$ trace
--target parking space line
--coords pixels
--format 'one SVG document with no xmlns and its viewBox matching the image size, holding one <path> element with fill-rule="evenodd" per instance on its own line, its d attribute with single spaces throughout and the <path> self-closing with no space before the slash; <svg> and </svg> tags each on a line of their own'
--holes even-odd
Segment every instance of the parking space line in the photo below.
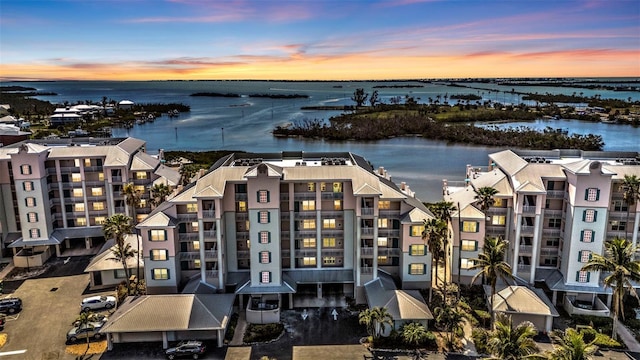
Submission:
<svg viewBox="0 0 640 360">
<path fill-rule="evenodd" d="M 0 352 L 0 356 L 4 356 L 17 355 L 26 353 L 27 350 L 25 349 L 21 350 L 12 351 L 4 352 Z"/>
</svg>

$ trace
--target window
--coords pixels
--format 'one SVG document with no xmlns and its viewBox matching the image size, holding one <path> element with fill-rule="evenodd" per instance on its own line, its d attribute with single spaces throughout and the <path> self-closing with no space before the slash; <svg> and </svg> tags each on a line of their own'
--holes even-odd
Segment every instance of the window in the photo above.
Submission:
<svg viewBox="0 0 640 360">
<path fill-rule="evenodd" d="M 20 166 L 20 170 L 21 174 L 25 175 L 29 175 L 33 173 L 32 172 L 31 165 L 25 164 Z"/>
<path fill-rule="evenodd" d="M 379 218 L 378 221 L 378 228 L 388 228 L 388 219 L 384 218 Z"/>
<path fill-rule="evenodd" d="M 81 188 L 74 188 L 72 194 L 73 197 L 83 197 L 83 189 Z"/>
<path fill-rule="evenodd" d="M 462 258 L 461 261 L 461 268 L 464 269 L 469 269 L 474 265 L 474 261 L 471 259 L 466 258 Z"/>
<path fill-rule="evenodd" d="M 614 200 L 612 205 L 613 205 L 614 212 L 615 211 L 627 211 L 628 207 L 626 203 L 622 200 Z"/>
<path fill-rule="evenodd" d="M 268 251 L 264 251 L 260 252 L 260 263 L 265 264 L 267 264 L 271 262 L 271 253 Z"/>
<path fill-rule="evenodd" d="M 390 263 L 388 256 L 378 256 L 377 260 L 379 265 L 385 265 Z"/>
<path fill-rule="evenodd" d="M 478 247 L 478 242 L 474 240 L 462 240 L 461 249 L 463 251 L 477 251 Z"/>
<path fill-rule="evenodd" d="M 36 205 L 36 199 L 32 197 L 29 197 L 25 198 L 25 205 L 28 207 L 35 207 Z"/>
<path fill-rule="evenodd" d="M 99 187 L 93 187 L 91 190 L 92 197 L 93 196 L 102 196 L 103 194 L 103 188 Z"/>
<path fill-rule="evenodd" d="M 422 275 L 426 273 L 425 265 L 423 264 L 417 263 L 413 263 L 409 265 L 409 274 L 412 275 Z"/>
<path fill-rule="evenodd" d="M 479 230 L 479 223 L 474 221 L 463 221 L 463 226 L 462 231 L 465 232 L 478 232 Z"/>
<path fill-rule="evenodd" d="M 308 184 L 307 182 L 307 187 L 308 191 L 313 192 L 315 191 L 315 183 L 311 182 L 309 182 Z"/>
<path fill-rule="evenodd" d="M 74 166 L 76 167 L 80 167 L 80 159 L 74 159 Z"/>
<path fill-rule="evenodd" d="M 591 259 L 591 251 L 585 250 L 581 250 L 583 251 L 579 251 L 578 261 L 582 263 L 586 263 L 590 261 Z"/>
<path fill-rule="evenodd" d="M 271 273 L 268 271 L 262 271 L 261 274 L 261 283 L 270 283 L 271 281 Z"/>
<path fill-rule="evenodd" d="M 589 282 L 590 274 L 589 272 L 585 271 L 578 271 L 576 277 L 576 281 L 580 283 L 584 283 Z"/>
<path fill-rule="evenodd" d="M 560 242 L 559 238 L 552 238 L 550 239 L 546 239 L 546 246 L 555 247 L 559 246 Z"/>
<path fill-rule="evenodd" d="M 342 210 L 342 200 L 334 200 L 333 202 L 333 206 L 334 210 L 338 211 Z"/>
<path fill-rule="evenodd" d="M 152 249 L 150 252 L 150 259 L 154 261 L 164 261 L 168 259 L 168 250 L 162 249 Z"/>
<path fill-rule="evenodd" d="M 149 233 L 149 237 L 150 241 L 166 241 L 166 231 L 164 230 L 150 230 Z"/>
<path fill-rule="evenodd" d="M 34 212 L 31 212 L 27 214 L 27 218 L 29 223 L 34 223 L 38 221 L 38 214 Z"/>
<path fill-rule="evenodd" d="M 84 160 L 84 166 L 86 167 L 90 167 L 91 165 L 91 159 L 87 158 L 85 159 Z"/>
<path fill-rule="evenodd" d="M 334 238 L 323 238 L 323 247 L 335 247 L 336 245 L 336 239 Z"/>
<path fill-rule="evenodd" d="M 36 238 L 40 237 L 40 230 L 35 228 L 29 230 L 30 238 Z"/>
<path fill-rule="evenodd" d="M 198 269 L 202 268 L 201 267 L 201 260 L 199 259 L 194 259 L 193 262 L 193 268 Z"/>
<path fill-rule="evenodd" d="M 504 199 L 500 198 L 495 198 L 494 201 L 493 207 L 506 207 L 506 201 Z"/>
<path fill-rule="evenodd" d="M 384 237 L 379 237 L 377 243 L 378 241 L 378 247 L 388 247 L 388 238 Z"/>
<path fill-rule="evenodd" d="M 378 204 L 380 210 L 386 210 L 390 209 L 390 201 L 386 200 L 380 200 Z"/>
<path fill-rule="evenodd" d="M 597 212 L 593 209 L 588 209 L 583 211 L 583 221 L 586 222 L 591 223 L 596 221 L 597 217 Z"/>
<path fill-rule="evenodd" d="M 271 232 L 266 231 L 262 231 L 260 232 L 259 233 L 259 242 L 262 244 L 266 244 L 270 243 L 270 238 L 271 240 L 270 233 Z"/>
<path fill-rule="evenodd" d="M 557 266 L 558 264 L 558 258 L 556 257 L 545 257 L 544 259 L 543 257 L 542 265 L 547 266 Z"/>
<path fill-rule="evenodd" d="M 191 222 L 190 224 L 191 230 L 191 232 L 198 232 L 199 230 L 199 224 L 196 220 L 195 222 Z"/>
<path fill-rule="evenodd" d="M 126 273 L 124 269 L 118 269 L 114 270 L 114 278 L 118 279 L 122 279 L 126 278 Z"/>
<path fill-rule="evenodd" d="M 196 213 L 198 211 L 198 207 L 197 203 L 188 203 L 190 204 L 186 204 L 186 211 L 189 213 Z"/>
<path fill-rule="evenodd" d="M 626 227 L 626 222 L 622 221 L 612 220 L 614 221 L 610 221 L 611 229 L 613 231 L 625 231 Z"/>
<path fill-rule="evenodd" d="M 420 236 L 421 238 L 423 231 L 424 233 L 424 225 L 412 225 L 414 226 L 410 226 L 410 236 L 415 236 L 413 237 Z"/>
<path fill-rule="evenodd" d="M 332 256 L 326 256 L 328 257 L 323 257 L 323 265 L 335 265 L 336 263 L 336 258 Z"/>
<path fill-rule="evenodd" d="M 135 179 L 140 180 L 144 180 L 148 178 L 147 176 L 147 172 L 136 172 L 135 175 Z"/>
<path fill-rule="evenodd" d="M 302 239 L 302 247 L 305 248 L 315 248 L 316 246 L 316 239 L 314 238 L 306 238 Z"/>
<path fill-rule="evenodd" d="M 193 241 L 192 242 L 192 249 L 196 251 L 199 251 L 200 249 L 200 242 L 197 240 Z"/>
<path fill-rule="evenodd" d="M 335 229 L 336 227 L 336 220 L 334 219 L 323 219 L 323 228 L 326 229 Z"/>
<path fill-rule="evenodd" d="M 84 203 L 78 203 L 74 204 L 74 211 L 77 212 L 83 212 L 85 211 L 85 207 Z"/>
<path fill-rule="evenodd" d="M 146 190 L 145 186 L 143 185 L 134 185 L 134 190 L 139 193 L 144 193 Z M 197 209 L 196 210 L 197 212 Z"/>
<path fill-rule="evenodd" d="M 259 223 L 264 224 L 269 223 L 270 219 L 270 215 L 268 211 L 260 211 L 259 214 Z"/>
<path fill-rule="evenodd" d="M 334 182 L 332 185 L 334 194 L 335 193 L 342 193 L 343 191 L 342 183 L 338 182 Z"/>
<path fill-rule="evenodd" d="M 550 220 L 549 218 L 548 227 L 551 228 L 561 228 L 561 219 L 557 218 L 551 218 Z"/>
<path fill-rule="evenodd" d="M 247 212 L 247 202 L 245 201 L 238 201 L 236 204 L 236 211 L 239 212 Z"/>
<path fill-rule="evenodd" d="M 106 222 L 106 218 L 103 216 L 99 216 L 94 218 L 95 224 L 96 225 L 102 225 Z"/>
<path fill-rule="evenodd" d="M 491 217 L 491 221 L 492 225 L 505 225 L 506 221 L 506 216 L 502 215 L 495 215 Z"/>
<path fill-rule="evenodd" d="M 410 245 L 409 250 L 409 255 L 414 256 L 421 256 L 425 255 L 426 251 L 426 246 L 422 245 Z"/>
<path fill-rule="evenodd" d="M 87 225 L 87 221 L 86 217 L 78 217 L 76 220 L 76 226 L 85 226 Z"/>
<path fill-rule="evenodd" d="M 268 203 L 270 199 L 269 192 L 270 191 L 265 190 L 261 190 L 259 191 L 258 192 L 258 202 L 261 203 Z"/>
<path fill-rule="evenodd" d="M 582 231 L 581 232 L 580 241 L 589 243 L 592 242 L 593 242 L 594 235 L 594 231 L 592 230 L 584 230 Z"/>
<path fill-rule="evenodd" d="M 105 205 L 104 202 L 93 202 L 92 205 L 93 210 L 103 210 L 105 209 Z"/>
<path fill-rule="evenodd" d="M 72 182 L 81 182 L 82 178 L 81 180 L 81 174 L 79 173 L 73 173 L 72 176 Z"/>
<path fill-rule="evenodd" d="M 305 211 L 311 211 L 315 210 L 315 200 L 305 200 L 303 201 L 302 202 L 302 210 Z"/>
<path fill-rule="evenodd" d="M 140 198 L 142 199 L 139 200 L 138 207 L 139 208 L 143 208 L 147 206 L 147 201 L 148 200 Z"/>
<path fill-rule="evenodd" d="M 303 265 L 306 266 L 315 266 L 316 264 L 316 257 L 303 257 Z"/>
<path fill-rule="evenodd" d="M 34 190 L 34 186 L 32 181 L 26 181 L 24 182 L 23 183 L 23 190 L 29 192 Z"/>
<path fill-rule="evenodd" d="M 600 190 L 596 188 L 587 188 L 585 191 L 585 200 L 593 202 L 594 201 L 598 201 L 599 199 Z"/>
<path fill-rule="evenodd" d="M 169 278 L 169 269 L 163 268 L 155 268 L 157 269 L 153 269 L 153 276 L 152 276 L 154 280 L 168 280 Z"/>
<path fill-rule="evenodd" d="M 100 181 L 104 181 L 104 174 L 102 173 L 98 173 L 98 180 Z"/>
</svg>

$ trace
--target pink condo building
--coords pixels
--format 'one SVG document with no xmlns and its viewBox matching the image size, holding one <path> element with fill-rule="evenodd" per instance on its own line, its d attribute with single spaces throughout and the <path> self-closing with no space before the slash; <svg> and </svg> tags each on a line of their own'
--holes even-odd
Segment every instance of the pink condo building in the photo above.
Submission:
<svg viewBox="0 0 640 360">
<path fill-rule="evenodd" d="M 506 150 L 489 155 L 489 166 L 476 167 L 467 165 L 465 181 L 444 181 L 444 199 L 461 208 L 454 215 L 451 226 L 453 235 L 452 272 L 454 281 L 468 284 L 475 272 L 468 269 L 481 251 L 486 236 L 499 236 L 509 241 L 509 249 L 506 260 L 510 263 L 517 284 L 533 286 L 543 289 L 552 300 L 553 305 L 563 306 L 568 313 L 608 316 L 611 302 L 611 289 L 604 288 L 600 274 L 580 271 L 594 253 L 603 254 L 605 241 L 617 237 L 625 237 L 634 244 L 638 244 L 640 221 L 640 203 L 629 205 L 623 200 L 623 193 L 620 186 L 625 175 L 640 175 L 640 152 L 593 152 L 574 150 L 535 151 L 527 150 Z M 475 198 L 475 190 L 483 187 L 493 187 L 498 191 L 494 205 L 483 213 Z"/>
</svg>

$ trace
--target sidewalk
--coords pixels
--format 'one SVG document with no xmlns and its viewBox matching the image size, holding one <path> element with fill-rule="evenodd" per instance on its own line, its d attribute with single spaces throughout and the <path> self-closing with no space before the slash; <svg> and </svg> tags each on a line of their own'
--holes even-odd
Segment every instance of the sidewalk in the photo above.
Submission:
<svg viewBox="0 0 640 360">
<path fill-rule="evenodd" d="M 617 331 L 619 338 L 623 341 L 627 348 L 629 352 L 640 353 L 640 343 L 636 339 L 633 333 L 620 321 L 618 323 Z"/>
<path fill-rule="evenodd" d="M 235 329 L 233 338 L 229 344 L 229 346 L 243 346 L 243 339 L 244 335 L 247 325 L 245 311 L 240 311 L 238 320 Z"/>
<path fill-rule="evenodd" d="M 3 280 L 14 268 L 13 258 L 7 264 L 0 272 L 0 279 Z"/>
<path fill-rule="evenodd" d="M 465 319 L 464 322 L 464 337 L 462 341 L 464 347 L 463 354 L 467 356 L 478 356 L 478 354 L 472 339 L 472 332 L 473 328 L 469 321 Z"/>
</svg>

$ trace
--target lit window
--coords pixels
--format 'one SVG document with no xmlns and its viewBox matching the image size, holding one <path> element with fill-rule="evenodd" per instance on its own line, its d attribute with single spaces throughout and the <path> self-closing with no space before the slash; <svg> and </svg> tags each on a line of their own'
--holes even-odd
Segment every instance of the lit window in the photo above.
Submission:
<svg viewBox="0 0 640 360">
<path fill-rule="evenodd" d="M 303 257 L 303 265 L 306 266 L 315 266 L 316 264 L 316 257 Z"/>
<path fill-rule="evenodd" d="M 265 190 L 262 190 L 258 191 L 258 202 L 261 203 L 268 203 L 269 201 L 269 191 Z"/>
<path fill-rule="evenodd" d="M 421 237 L 423 232 L 425 231 L 424 225 L 414 225 L 410 227 L 410 236 L 415 236 L 413 237 L 419 236 Z"/>
<path fill-rule="evenodd" d="M 579 252 L 579 261 L 582 263 L 587 263 L 590 261 L 591 257 L 591 251 L 585 250 Z"/>
<path fill-rule="evenodd" d="M 105 205 L 104 202 L 95 202 L 93 203 L 92 204 L 93 210 L 103 210 L 105 209 Z"/>
<path fill-rule="evenodd" d="M 150 252 L 150 256 L 151 260 L 156 261 L 164 261 L 168 259 L 168 250 L 162 249 L 152 249 Z"/>
<path fill-rule="evenodd" d="M 74 204 L 74 211 L 77 212 L 83 212 L 85 211 L 85 207 L 84 203 L 78 203 Z"/>
<path fill-rule="evenodd" d="M 134 185 L 134 190 L 139 193 L 144 193 L 146 189 L 144 185 Z"/>
<path fill-rule="evenodd" d="M 95 187 L 91 189 L 91 192 L 92 196 L 102 196 L 103 194 L 103 188 L 99 187 Z"/>
<path fill-rule="evenodd" d="M 479 223 L 474 221 L 463 221 L 463 226 L 462 231 L 465 232 L 478 232 L 479 230 Z"/>
<path fill-rule="evenodd" d="M 410 245 L 409 250 L 409 254 L 412 256 L 421 256 L 425 255 L 426 251 L 426 246 L 422 245 Z"/>
<path fill-rule="evenodd" d="M 335 247 L 336 245 L 336 239 L 334 238 L 323 238 L 323 247 Z"/>
<path fill-rule="evenodd" d="M 73 189 L 73 197 L 83 197 L 83 192 L 82 188 L 77 188 Z"/>
<path fill-rule="evenodd" d="M 474 266 L 474 262 L 472 259 L 462 258 L 461 261 L 461 268 L 464 269 L 469 269 Z"/>
<path fill-rule="evenodd" d="M 23 181 L 23 190 L 29 192 L 34 190 L 34 187 L 33 182 L 29 181 L 25 181 L 24 183 Z"/>
<path fill-rule="evenodd" d="M 388 238 L 384 237 L 379 237 L 377 243 L 378 241 L 378 247 L 387 247 L 388 245 Z"/>
<path fill-rule="evenodd" d="M 302 228 L 305 229 L 315 229 L 316 227 L 316 220 L 314 219 L 306 219 L 302 220 Z"/>
<path fill-rule="evenodd" d="M 199 259 L 194 259 L 193 262 L 193 267 L 196 269 L 200 269 L 201 267 L 201 260 Z"/>
<path fill-rule="evenodd" d="M 329 257 L 323 257 L 323 265 L 335 265 L 336 263 L 336 258 L 331 256 Z"/>
<path fill-rule="evenodd" d="M 28 221 L 29 223 L 33 223 L 38 221 L 38 214 L 33 212 L 27 214 Z"/>
<path fill-rule="evenodd" d="M 191 232 L 198 232 L 199 230 L 199 224 L 196 220 L 196 222 L 191 222 Z"/>
<path fill-rule="evenodd" d="M 425 274 L 425 264 L 413 263 L 411 265 L 410 263 L 409 271 L 411 275 L 421 275 Z"/>
<path fill-rule="evenodd" d="M 262 231 L 259 233 L 260 239 L 260 243 L 262 244 L 266 244 L 270 242 L 270 233 L 267 231 Z"/>
<path fill-rule="evenodd" d="M 333 205 L 334 210 L 338 211 L 342 210 L 342 200 L 334 200 L 334 207 Z"/>
<path fill-rule="evenodd" d="M 462 244 L 461 249 L 463 251 L 477 251 L 477 241 L 473 240 L 462 240 Z"/>
<path fill-rule="evenodd" d="M 165 230 L 150 230 L 150 234 L 149 235 L 150 241 L 165 241 L 166 239 L 166 234 Z"/>
<path fill-rule="evenodd" d="M 389 262 L 389 258 L 386 256 L 378 256 L 377 261 L 378 259 L 378 264 L 383 265 L 388 264 Z"/>
<path fill-rule="evenodd" d="M 262 251 L 261 253 L 260 251 L 260 263 L 265 264 L 267 264 L 271 262 L 271 256 L 270 252 L 266 251 Z"/>
<path fill-rule="evenodd" d="M 321 182 L 320 185 L 320 191 L 324 192 L 325 191 L 326 191 L 327 184 L 325 182 Z"/>
<path fill-rule="evenodd" d="M 342 193 L 343 191 L 342 183 L 338 182 L 334 182 L 332 186 L 333 186 L 333 192 L 336 193 Z"/>
<path fill-rule="evenodd" d="M 584 242 L 589 242 L 587 243 L 593 242 L 593 237 L 594 233 L 593 230 L 583 230 L 581 233 L 581 241 Z"/>
<path fill-rule="evenodd" d="M 390 201 L 386 200 L 380 200 L 378 204 L 379 205 L 379 209 L 383 210 L 387 210 L 390 209 Z"/>
<path fill-rule="evenodd" d="M 102 173 L 98 173 L 98 180 L 100 181 L 104 181 L 104 174 Z"/>
<path fill-rule="evenodd" d="M 315 210 L 315 201 L 313 200 L 306 200 L 302 201 L 302 210 L 305 211 L 311 211 Z"/>
<path fill-rule="evenodd" d="M 31 169 L 31 165 L 23 164 L 25 165 L 21 165 L 20 168 L 21 174 L 26 175 L 30 175 L 32 173 Z"/>
<path fill-rule="evenodd" d="M 583 221 L 591 223 L 596 221 L 596 211 L 593 209 L 588 209 L 584 211 L 583 216 Z"/>
<path fill-rule="evenodd" d="M 136 172 L 135 174 L 135 178 L 138 180 L 144 180 L 148 178 L 147 176 L 147 172 Z"/>
<path fill-rule="evenodd" d="M 336 227 L 336 220 L 334 219 L 323 219 L 323 228 L 326 229 L 335 229 Z"/>
<path fill-rule="evenodd" d="M 502 215 L 495 215 L 491 217 L 492 225 L 505 225 L 506 221 L 506 216 Z"/>
<path fill-rule="evenodd" d="M 197 203 L 188 203 L 190 204 L 186 204 L 186 211 L 189 213 L 196 213 L 198 211 L 198 207 Z"/>
<path fill-rule="evenodd" d="M 238 201 L 237 204 L 237 212 L 247 212 L 247 205 L 246 201 Z"/>
<path fill-rule="evenodd" d="M 259 214 L 259 223 L 263 224 L 268 223 L 269 223 L 269 214 L 270 216 L 269 212 L 265 211 L 260 211 Z"/>
<path fill-rule="evenodd" d="M 585 200 L 593 202 L 594 201 L 598 201 L 599 199 L 599 189 L 595 188 L 587 188 L 585 192 Z"/>
<path fill-rule="evenodd" d="M 302 239 L 302 247 L 305 248 L 315 248 L 316 246 L 316 239 L 314 238 L 306 238 Z"/>
<path fill-rule="evenodd" d="M 585 271 L 578 271 L 577 276 L 577 282 L 582 283 L 590 282 L 589 281 L 589 272 Z"/>
<path fill-rule="evenodd" d="M 30 229 L 29 234 L 30 232 L 30 238 L 36 238 L 40 237 L 40 231 L 41 230 L 33 228 L 35 229 Z"/>
<path fill-rule="evenodd" d="M 90 167 L 91 165 L 91 159 L 87 158 L 85 159 L 84 160 L 84 166 L 86 167 Z"/>
<path fill-rule="evenodd" d="M 169 269 L 163 268 L 155 268 L 157 269 L 153 269 L 153 279 L 156 280 L 168 280 L 169 278 Z"/>
<path fill-rule="evenodd" d="M 192 249 L 196 251 L 199 251 L 200 249 L 200 243 L 197 239 L 196 241 L 192 241 Z"/>
<path fill-rule="evenodd" d="M 311 182 L 309 183 L 307 183 L 307 187 L 308 191 L 312 192 L 315 191 L 315 183 Z"/>
<path fill-rule="evenodd" d="M 81 182 L 82 178 L 81 180 L 81 174 L 79 173 L 73 173 L 72 176 L 72 182 Z"/>
<path fill-rule="evenodd" d="M 102 225 L 106 222 L 106 218 L 102 216 L 98 216 L 100 217 L 95 217 L 95 219 L 94 220 L 96 225 Z"/>
<path fill-rule="evenodd" d="M 261 283 L 270 283 L 271 279 L 271 273 L 268 271 L 262 271 L 261 274 Z"/>
<path fill-rule="evenodd" d="M 388 219 L 384 218 L 379 218 L 378 221 L 378 228 L 388 228 Z"/>
<path fill-rule="evenodd" d="M 494 201 L 493 207 L 506 207 L 505 200 L 501 198 L 495 198 Z"/>
<path fill-rule="evenodd" d="M 74 166 L 76 167 L 80 167 L 81 162 L 80 159 L 74 159 Z"/>
<path fill-rule="evenodd" d="M 76 219 L 76 226 L 86 226 L 87 224 L 87 219 L 84 217 L 80 217 Z"/>
<path fill-rule="evenodd" d="M 36 205 L 36 199 L 32 197 L 29 197 L 25 199 L 25 203 L 27 207 L 35 207 Z"/>
</svg>

